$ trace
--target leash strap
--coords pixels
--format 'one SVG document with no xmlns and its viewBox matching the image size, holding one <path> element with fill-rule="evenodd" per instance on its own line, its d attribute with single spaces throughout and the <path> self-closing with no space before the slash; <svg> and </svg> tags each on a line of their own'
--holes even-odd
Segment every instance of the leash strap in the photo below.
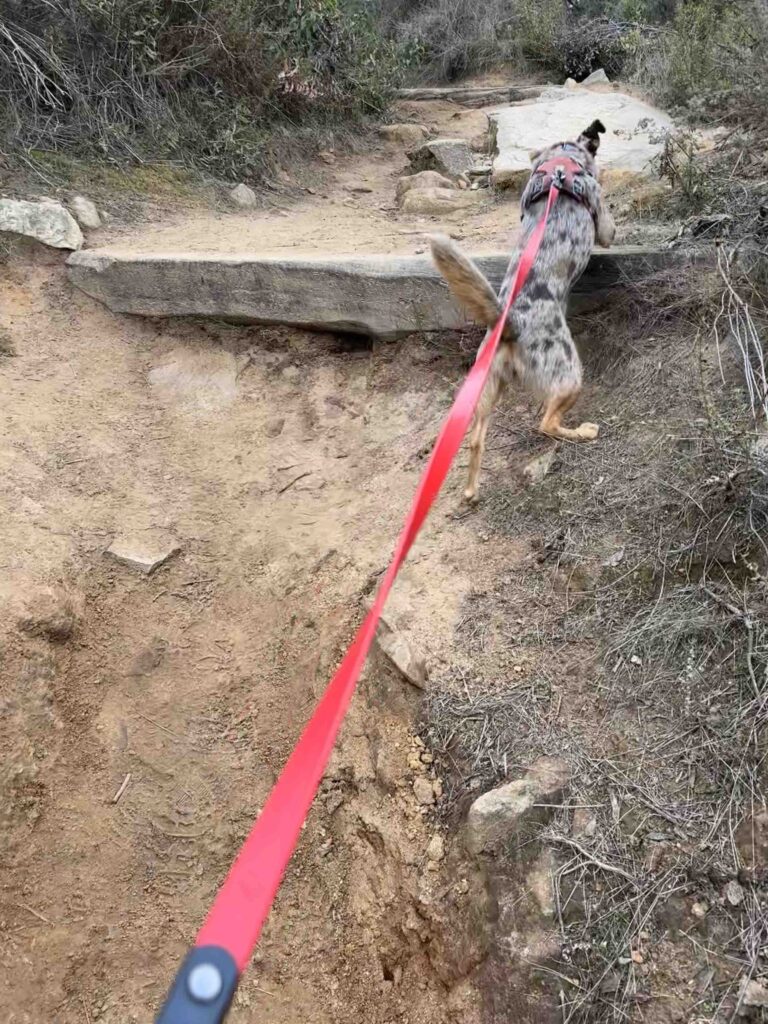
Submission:
<svg viewBox="0 0 768 1024">
<path fill-rule="evenodd" d="M 443 425 L 417 491 L 391 561 L 372 606 L 288 760 L 219 891 L 191 951 L 180 968 L 156 1024 L 219 1024 L 223 1021 L 239 981 L 263 927 L 319 785 L 372 642 L 391 587 L 444 482 L 471 421 L 497 351 L 509 310 L 526 280 L 535 261 L 558 190 L 552 186 L 544 214 L 534 229 L 523 251 L 499 321 L 485 339 Z"/>
</svg>

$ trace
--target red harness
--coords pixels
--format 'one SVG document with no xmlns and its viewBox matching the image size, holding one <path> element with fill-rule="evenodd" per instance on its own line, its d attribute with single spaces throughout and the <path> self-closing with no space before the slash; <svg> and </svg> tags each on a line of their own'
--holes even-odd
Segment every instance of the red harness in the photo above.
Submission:
<svg viewBox="0 0 768 1024">
<path fill-rule="evenodd" d="M 584 178 L 588 172 L 573 158 L 563 155 L 558 155 L 542 163 L 532 174 L 529 193 L 526 199 L 526 208 L 547 194 L 553 185 L 560 191 L 585 205 L 595 220 L 597 220 L 597 211 L 593 208 L 584 185 Z"/>
</svg>

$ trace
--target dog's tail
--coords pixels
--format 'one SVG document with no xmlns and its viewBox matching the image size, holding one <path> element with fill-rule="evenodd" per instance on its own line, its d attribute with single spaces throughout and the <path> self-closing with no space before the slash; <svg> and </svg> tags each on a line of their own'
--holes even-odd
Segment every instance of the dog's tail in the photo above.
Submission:
<svg viewBox="0 0 768 1024">
<path fill-rule="evenodd" d="M 467 309 L 473 319 L 485 326 L 494 327 L 502 312 L 502 306 L 490 283 L 471 259 L 464 255 L 458 247 L 445 235 L 435 235 L 430 238 L 432 257 L 437 268 L 445 279 L 451 291 L 461 305 Z"/>
</svg>

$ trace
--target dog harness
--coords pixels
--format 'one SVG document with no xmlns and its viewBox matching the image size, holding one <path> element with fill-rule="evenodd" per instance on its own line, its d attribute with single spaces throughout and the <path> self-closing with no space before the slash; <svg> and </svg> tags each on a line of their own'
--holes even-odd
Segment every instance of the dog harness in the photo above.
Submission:
<svg viewBox="0 0 768 1024">
<path fill-rule="evenodd" d="M 548 194 L 553 185 L 560 191 L 586 206 L 597 224 L 597 212 L 590 201 L 583 179 L 588 173 L 576 160 L 563 153 L 544 162 L 531 175 L 530 191 L 523 210 L 523 215 L 530 205 Z M 572 147 L 566 142 L 562 147 L 564 151 Z"/>
</svg>

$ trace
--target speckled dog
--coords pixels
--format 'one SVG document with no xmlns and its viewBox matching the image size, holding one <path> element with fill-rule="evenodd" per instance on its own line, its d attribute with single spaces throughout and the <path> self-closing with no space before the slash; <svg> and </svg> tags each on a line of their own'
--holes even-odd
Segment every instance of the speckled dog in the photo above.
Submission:
<svg viewBox="0 0 768 1024">
<path fill-rule="evenodd" d="M 545 208 L 550 184 L 554 178 L 562 189 L 551 213 L 539 253 L 523 288 L 510 311 L 500 346 L 477 410 L 470 437 L 471 454 L 466 499 L 475 500 L 490 414 L 509 381 L 516 375 L 543 401 L 544 411 L 538 430 L 550 436 L 577 441 L 595 440 L 599 428 L 590 422 L 571 429 L 562 424 L 563 415 L 574 405 L 582 386 L 581 362 L 565 319 L 569 292 L 586 267 L 595 241 L 607 248 L 613 243 L 616 229 L 613 218 L 603 202 L 595 159 L 604 125 L 595 120 L 574 142 L 558 143 L 532 156 L 532 173 L 521 200 L 522 234 L 517 253 L 521 252 Z M 431 240 L 433 260 L 458 300 L 477 321 L 491 327 L 498 321 L 517 264 L 513 260 L 498 296 L 476 265 L 447 238 L 438 235 Z"/>
</svg>

